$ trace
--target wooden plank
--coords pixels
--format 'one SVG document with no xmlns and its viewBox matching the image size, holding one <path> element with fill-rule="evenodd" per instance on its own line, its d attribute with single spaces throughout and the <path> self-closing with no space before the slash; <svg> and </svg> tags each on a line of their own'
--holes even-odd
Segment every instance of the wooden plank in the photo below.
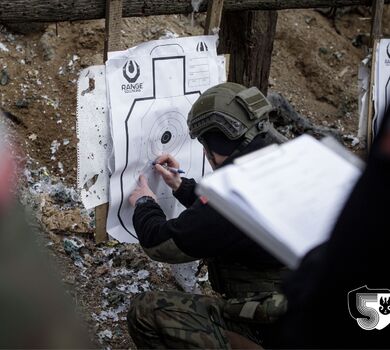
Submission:
<svg viewBox="0 0 390 350">
<path fill-rule="evenodd" d="M 121 49 L 121 38 L 122 16 L 122 0 L 106 0 L 106 11 L 105 34 L 104 62 L 107 60 L 107 53 L 113 51 L 117 51 Z"/>
<path fill-rule="evenodd" d="M 104 62 L 106 61 L 108 52 L 122 49 L 121 48 L 121 35 L 122 13 L 122 0 L 106 0 L 106 11 L 105 34 L 104 57 Z M 96 244 L 108 240 L 107 227 L 108 203 L 95 207 L 95 238 Z"/>
<path fill-rule="evenodd" d="M 106 227 L 107 223 L 108 207 L 108 203 L 99 206 L 95 208 L 95 241 L 96 243 L 100 243 L 106 241 L 108 238 Z"/>
<path fill-rule="evenodd" d="M 207 35 L 217 34 L 218 33 L 220 28 L 223 9 L 224 4 L 224 0 L 210 0 L 208 6 L 205 29 L 204 34 Z"/>
<path fill-rule="evenodd" d="M 106 0 L 31 0 L 13 0 L 11 1 L 0 1 L 0 23 L 25 22 L 54 22 L 98 19 L 105 18 Z M 365 5 L 370 6 L 373 0 L 257 0 L 225 0 L 224 5 L 224 10 L 229 11 L 264 10 L 275 10 L 322 7 L 337 7 L 359 5 Z M 151 1 L 139 0 L 123 0 L 123 17 L 138 17 L 154 15 L 175 14 L 189 14 L 193 12 L 191 0 L 155 0 Z M 198 11 L 206 13 L 208 1 L 203 1 Z M 390 0 L 385 0 L 386 4 L 390 3 Z"/>
</svg>

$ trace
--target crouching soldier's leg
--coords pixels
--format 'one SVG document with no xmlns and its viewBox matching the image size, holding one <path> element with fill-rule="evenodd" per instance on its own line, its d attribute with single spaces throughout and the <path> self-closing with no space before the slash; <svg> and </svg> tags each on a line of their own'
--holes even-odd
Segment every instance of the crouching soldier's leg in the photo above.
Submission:
<svg viewBox="0 0 390 350">
<path fill-rule="evenodd" d="M 225 349 L 230 348 L 229 342 L 226 334 L 224 322 L 221 315 L 221 311 L 225 302 L 221 299 L 204 296 L 172 291 L 170 292 L 149 292 L 141 294 L 133 298 L 131 304 L 127 319 L 130 335 L 138 348 L 212 348 Z"/>
</svg>

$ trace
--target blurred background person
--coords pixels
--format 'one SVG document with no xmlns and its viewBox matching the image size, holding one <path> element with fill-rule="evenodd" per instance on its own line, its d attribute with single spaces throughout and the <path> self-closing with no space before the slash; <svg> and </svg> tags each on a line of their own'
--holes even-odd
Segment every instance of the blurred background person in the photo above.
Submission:
<svg viewBox="0 0 390 350">
<path fill-rule="evenodd" d="M 0 348 L 85 348 L 89 346 L 85 330 L 74 314 L 74 307 L 65 295 L 64 290 L 53 267 L 53 262 L 49 260 L 43 250 L 37 245 L 38 231 L 29 224 L 24 212 L 24 208 L 18 203 L 15 193 L 19 174 L 16 157 L 11 154 L 16 150 L 7 138 L 4 128 L 0 123 L 0 311 Z"/>
</svg>

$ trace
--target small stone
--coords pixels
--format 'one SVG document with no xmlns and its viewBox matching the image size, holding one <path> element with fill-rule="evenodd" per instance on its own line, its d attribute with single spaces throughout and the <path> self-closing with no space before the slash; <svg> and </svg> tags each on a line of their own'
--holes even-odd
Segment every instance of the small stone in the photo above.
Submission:
<svg viewBox="0 0 390 350">
<path fill-rule="evenodd" d="M 4 44 L 0 42 L 0 51 L 7 52 L 9 52 L 9 50 L 6 46 L 5 44 L 4 46 Z"/>
<path fill-rule="evenodd" d="M 341 61 L 344 55 L 342 52 L 337 51 L 337 53 L 336 51 L 333 55 L 337 60 Z"/>
<path fill-rule="evenodd" d="M 7 85 L 9 81 L 9 77 L 8 73 L 6 69 L 3 69 L 0 73 L 0 84 L 3 86 Z"/>
<path fill-rule="evenodd" d="M 21 108 L 28 108 L 28 104 L 29 105 L 27 100 L 23 99 L 20 99 L 15 102 L 16 107 Z"/>
<path fill-rule="evenodd" d="M 320 53 L 325 55 L 329 53 L 327 52 L 329 52 L 327 48 L 321 47 L 320 46 L 319 51 Z"/>
<path fill-rule="evenodd" d="M 125 295 L 122 293 L 118 291 L 113 291 L 109 293 L 107 297 L 108 302 L 112 305 L 117 305 L 123 302 L 125 298 Z"/>
<path fill-rule="evenodd" d="M 107 329 L 103 331 L 98 333 L 98 335 L 101 340 L 108 339 L 112 339 L 112 335 L 113 336 L 111 331 Z"/>
<path fill-rule="evenodd" d="M 313 17 L 307 16 L 306 15 L 304 19 L 306 24 L 310 25 L 315 23 L 316 21 L 317 20 Z"/>
<path fill-rule="evenodd" d="M 52 45 L 52 37 L 51 32 L 47 32 L 43 34 L 40 40 L 40 45 L 43 53 L 43 57 L 45 61 L 50 61 L 54 58 L 55 54 L 55 51 Z"/>
<path fill-rule="evenodd" d="M 102 265 L 102 266 L 97 267 L 95 272 L 97 276 L 101 276 L 105 274 L 109 271 L 109 269 L 106 265 Z"/>
</svg>

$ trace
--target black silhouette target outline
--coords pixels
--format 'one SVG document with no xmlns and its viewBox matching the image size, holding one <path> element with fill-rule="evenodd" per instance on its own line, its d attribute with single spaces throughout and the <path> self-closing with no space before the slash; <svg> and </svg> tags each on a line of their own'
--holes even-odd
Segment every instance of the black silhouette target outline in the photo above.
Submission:
<svg viewBox="0 0 390 350">
<path fill-rule="evenodd" d="M 138 239 L 136 235 L 129 230 L 126 226 L 121 216 L 121 212 L 124 205 L 125 198 L 124 191 L 124 180 L 125 182 L 124 174 L 126 173 L 129 163 L 129 148 L 130 144 L 129 135 L 129 120 L 136 104 L 141 101 L 156 100 L 156 69 L 155 65 L 156 61 L 165 60 L 174 60 L 181 59 L 183 64 L 183 88 L 184 96 L 189 95 L 195 94 L 199 96 L 202 93 L 198 90 L 194 91 L 186 91 L 186 56 L 172 56 L 170 57 L 153 58 L 152 61 L 153 88 L 153 92 L 152 96 L 134 99 L 134 100 L 130 108 L 129 112 L 125 121 L 126 141 L 126 163 L 121 173 L 120 177 L 120 181 L 121 199 L 117 213 L 118 220 L 125 231 L 130 234 L 133 238 Z M 205 161 L 203 156 L 203 170 Z M 161 137 L 164 135 L 162 133 Z"/>
<path fill-rule="evenodd" d="M 149 142 L 147 157 L 152 161 L 162 154 L 165 153 L 169 153 L 174 156 L 178 154 L 185 143 L 188 133 L 187 129 L 183 126 L 186 121 L 184 116 L 178 112 L 167 112 L 156 119 L 151 128 L 148 138 Z"/>
</svg>

